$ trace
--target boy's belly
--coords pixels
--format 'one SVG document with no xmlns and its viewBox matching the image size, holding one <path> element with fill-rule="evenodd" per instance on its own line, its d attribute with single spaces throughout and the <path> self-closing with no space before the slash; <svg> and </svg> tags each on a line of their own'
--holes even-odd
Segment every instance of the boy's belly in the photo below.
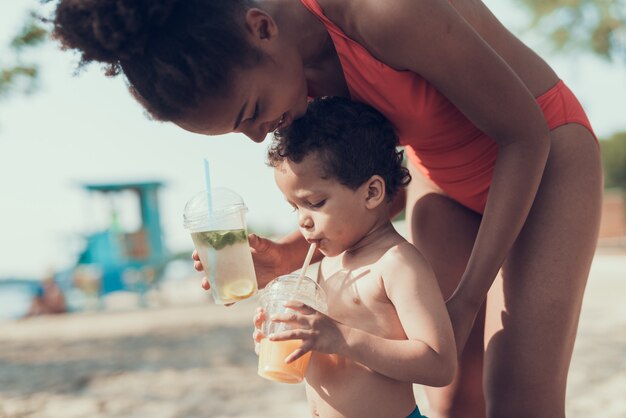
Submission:
<svg viewBox="0 0 626 418">
<path fill-rule="evenodd" d="M 365 418 L 378 418 L 382 417 L 391 418 L 405 418 L 415 407 L 415 401 L 412 384 L 407 382 L 399 382 L 372 371 L 366 367 L 347 359 L 334 355 L 326 355 L 314 352 L 308 367 L 306 377 L 307 395 L 312 412 L 312 416 L 318 416 L 322 418 L 350 418 L 354 417 Z"/>
</svg>

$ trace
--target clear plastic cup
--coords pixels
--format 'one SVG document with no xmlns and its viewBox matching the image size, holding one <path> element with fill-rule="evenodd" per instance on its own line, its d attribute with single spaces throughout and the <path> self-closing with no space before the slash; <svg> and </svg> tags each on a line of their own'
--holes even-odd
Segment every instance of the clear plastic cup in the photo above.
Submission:
<svg viewBox="0 0 626 418">
<path fill-rule="evenodd" d="M 299 274 L 291 274 L 278 277 L 269 283 L 260 293 L 259 302 L 265 313 L 267 320 L 263 323 L 262 331 L 265 336 L 290 329 L 288 324 L 268 321 L 272 315 L 292 311 L 284 306 L 285 302 L 295 300 L 306 304 L 323 313 L 327 313 L 326 296 L 324 290 L 313 280 L 305 276 L 299 281 Z M 300 383 L 303 379 L 311 356 L 310 352 L 289 364 L 284 363 L 285 358 L 302 344 L 302 340 L 274 341 L 265 338 L 260 341 L 258 368 L 258 374 L 267 379 L 284 383 Z"/>
<path fill-rule="evenodd" d="M 207 191 L 203 191 L 192 197 L 186 204 L 183 215 L 184 226 L 190 233 L 195 246 L 210 283 L 213 300 L 218 304 L 232 303 L 253 296 L 257 291 L 257 282 L 248 240 L 245 216 L 247 209 L 241 197 L 232 190 L 224 188 L 214 188 L 211 193 L 211 208 L 209 212 Z"/>
</svg>

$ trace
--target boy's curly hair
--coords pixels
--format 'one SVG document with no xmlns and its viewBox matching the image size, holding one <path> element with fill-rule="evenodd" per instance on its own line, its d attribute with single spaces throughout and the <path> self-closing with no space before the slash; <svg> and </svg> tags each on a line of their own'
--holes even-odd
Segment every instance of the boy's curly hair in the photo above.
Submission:
<svg viewBox="0 0 626 418">
<path fill-rule="evenodd" d="M 205 97 L 218 97 L 227 93 L 234 70 L 251 67 L 263 59 L 264 55 L 253 47 L 245 38 L 244 27 L 245 11 L 254 4 L 252 0 L 58 0 L 53 20 L 53 38 L 59 40 L 63 48 L 77 50 L 81 57 L 81 66 L 95 61 L 105 65 L 106 74 L 111 77 L 123 72 L 128 82 L 131 93 L 146 109 L 154 119 L 172 121 L 184 115 L 186 111 L 196 108 Z"/>
<path fill-rule="evenodd" d="M 274 138 L 268 151 L 268 165 L 276 167 L 286 159 L 298 163 L 311 153 L 317 153 L 328 176 L 335 179 L 354 191 L 373 175 L 380 175 L 385 181 L 387 199 L 391 200 L 402 186 L 406 186 L 411 179 L 408 169 L 402 166 L 403 151 L 397 149 L 398 138 L 390 122 L 379 112 L 369 105 L 338 97 L 317 98 L 310 102 L 306 114 L 301 118 L 296 120 L 289 126 L 274 133 Z"/>
</svg>

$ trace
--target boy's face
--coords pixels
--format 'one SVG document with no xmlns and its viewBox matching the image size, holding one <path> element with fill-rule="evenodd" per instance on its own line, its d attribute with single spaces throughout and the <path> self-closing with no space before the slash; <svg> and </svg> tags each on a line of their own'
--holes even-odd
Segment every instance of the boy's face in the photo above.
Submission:
<svg viewBox="0 0 626 418">
<path fill-rule="evenodd" d="M 275 181 L 288 202 L 293 206 L 297 213 L 299 227 L 306 240 L 311 243 L 315 242 L 319 250 L 326 256 L 335 256 L 350 248 L 365 235 L 372 225 L 374 215 L 366 208 L 367 184 L 362 185 L 355 191 L 339 183 L 335 178 L 323 178 L 324 172 L 316 153 L 308 155 L 300 164 L 285 160 L 275 168 Z"/>
</svg>

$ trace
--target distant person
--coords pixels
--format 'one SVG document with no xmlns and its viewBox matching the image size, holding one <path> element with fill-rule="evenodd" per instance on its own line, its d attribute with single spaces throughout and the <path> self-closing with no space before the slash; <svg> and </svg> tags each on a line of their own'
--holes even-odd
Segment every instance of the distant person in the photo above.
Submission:
<svg viewBox="0 0 626 418">
<path fill-rule="evenodd" d="M 308 243 L 316 243 L 324 257 L 316 280 L 327 293 L 328 316 L 298 302 L 289 302 L 287 306 L 298 311 L 266 318 L 260 307 L 255 319 L 255 342 L 268 337 L 261 334 L 260 328 L 265 319 L 290 323 L 295 329 L 274 335 L 273 340 L 301 339 L 304 343 L 286 360 L 293 361 L 309 351 L 313 352 L 305 377 L 307 394 L 312 416 L 324 418 L 341 417 L 411 418 L 422 416 L 416 406 L 412 383 L 441 387 L 449 384 L 455 374 L 457 359 L 452 327 L 435 275 L 424 256 L 395 230 L 388 217 L 393 198 L 411 179 L 408 170 L 402 166 L 402 151 L 397 151 L 397 136 L 385 117 L 369 106 L 342 98 L 317 99 L 309 105 L 306 115 L 276 134 L 268 154 L 270 164 L 275 170 L 275 179 L 285 198 L 297 213 L 299 228 Z"/>
<path fill-rule="evenodd" d="M 41 315 L 58 314 L 66 313 L 67 309 L 65 298 L 62 291 L 51 274 L 50 276 L 46 276 L 38 286 L 28 311 L 25 316 L 29 317 Z"/>
</svg>

